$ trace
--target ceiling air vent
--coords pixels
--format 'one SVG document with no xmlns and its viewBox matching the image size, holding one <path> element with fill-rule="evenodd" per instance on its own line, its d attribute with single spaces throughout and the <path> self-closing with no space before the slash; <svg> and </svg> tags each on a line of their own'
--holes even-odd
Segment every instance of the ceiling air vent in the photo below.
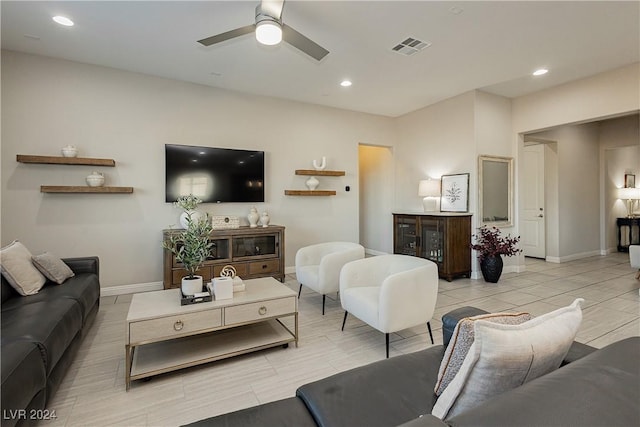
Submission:
<svg viewBox="0 0 640 427">
<path fill-rule="evenodd" d="M 403 41 L 392 48 L 393 51 L 403 55 L 410 56 L 432 45 L 430 42 L 426 42 L 413 38 L 408 38 Z"/>
</svg>

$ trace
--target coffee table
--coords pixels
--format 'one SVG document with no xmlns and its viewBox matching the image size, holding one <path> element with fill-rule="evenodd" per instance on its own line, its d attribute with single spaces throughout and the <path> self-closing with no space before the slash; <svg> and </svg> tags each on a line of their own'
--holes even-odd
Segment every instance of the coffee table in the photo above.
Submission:
<svg viewBox="0 0 640 427">
<path fill-rule="evenodd" d="M 131 381 L 234 356 L 277 346 L 287 346 L 291 341 L 298 345 L 298 322 L 297 293 L 271 277 L 245 280 L 245 291 L 234 293 L 233 299 L 206 302 L 180 306 L 181 289 L 174 289 L 134 294 L 127 317 L 126 351 L 126 391 L 130 388 Z M 294 318 L 293 331 L 280 320 L 290 316 Z"/>
</svg>

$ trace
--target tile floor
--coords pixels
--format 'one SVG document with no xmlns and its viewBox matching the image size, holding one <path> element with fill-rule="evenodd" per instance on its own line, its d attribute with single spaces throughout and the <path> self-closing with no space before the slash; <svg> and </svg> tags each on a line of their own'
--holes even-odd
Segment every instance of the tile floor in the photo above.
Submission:
<svg viewBox="0 0 640 427">
<path fill-rule="evenodd" d="M 299 302 L 300 320 L 300 346 L 286 349 L 277 348 L 154 377 L 149 381 L 135 381 L 129 392 L 125 392 L 124 373 L 124 351 L 125 321 L 131 295 L 102 298 L 100 311 L 61 387 L 49 404 L 49 410 L 55 410 L 57 419 L 43 424 L 73 426 L 167 426 L 180 425 L 219 414 L 291 396 L 300 385 L 355 367 L 384 358 L 384 336 L 350 315 L 344 333 L 340 329 L 343 313 L 337 298 L 327 298 L 327 313 L 321 316 L 321 296 L 304 288 Z M 441 281 L 436 311 L 432 324 L 436 344 L 442 343 L 440 316 L 453 309 L 467 304 L 489 311 L 508 310 L 528 311 L 536 316 L 568 304 L 578 297 L 584 298 L 584 319 L 577 340 L 599 348 L 626 337 L 640 335 L 640 309 L 639 284 L 629 264 L 627 254 L 615 253 L 604 257 L 596 257 L 560 264 L 553 264 L 527 258 L 527 272 L 504 274 L 498 284 L 488 284 L 481 280 L 458 279 L 452 282 Z M 431 345 L 426 328 L 416 327 L 391 335 L 391 356 L 421 350 Z M 298 285 L 294 276 L 287 276 L 286 285 L 297 291 Z"/>
</svg>

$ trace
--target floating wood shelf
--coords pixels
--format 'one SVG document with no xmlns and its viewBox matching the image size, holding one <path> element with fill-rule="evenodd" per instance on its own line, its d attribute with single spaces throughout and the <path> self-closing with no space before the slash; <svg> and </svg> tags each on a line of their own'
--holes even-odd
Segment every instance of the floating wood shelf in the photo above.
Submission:
<svg viewBox="0 0 640 427">
<path fill-rule="evenodd" d="M 108 193 L 112 194 L 119 193 L 133 193 L 133 187 L 114 187 L 106 186 L 100 187 L 78 186 L 41 186 L 41 192 L 44 193 Z"/>
<path fill-rule="evenodd" d="M 329 170 L 311 170 L 301 169 L 295 171 L 296 176 L 297 175 L 318 176 L 345 176 L 345 171 Z"/>
<path fill-rule="evenodd" d="M 18 154 L 16 160 L 21 163 L 44 164 L 55 164 L 78 165 L 101 166 L 115 167 L 115 160 L 111 159 L 90 158 L 74 157 L 49 156 L 29 155 L 22 155 Z"/>
<path fill-rule="evenodd" d="M 332 196 L 336 195 L 336 191 L 330 190 L 285 190 L 285 195 L 296 196 Z"/>
</svg>

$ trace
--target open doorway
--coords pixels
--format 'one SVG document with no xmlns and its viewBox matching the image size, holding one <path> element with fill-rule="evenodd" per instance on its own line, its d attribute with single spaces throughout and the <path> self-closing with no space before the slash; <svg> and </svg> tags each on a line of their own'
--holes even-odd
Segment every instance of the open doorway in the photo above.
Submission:
<svg viewBox="0 0 640 427">
<path fill-rule="evenodd" d="M 367 253 L 375 255 L 393 252 L 392 243 L 392 207 L 394 203 L 393 185 L 394 181 L 393 154 L 392 147 L 363 144 L 359 144 L 359 228 L 360 242 L 365 248 Z"/>
</svg>

